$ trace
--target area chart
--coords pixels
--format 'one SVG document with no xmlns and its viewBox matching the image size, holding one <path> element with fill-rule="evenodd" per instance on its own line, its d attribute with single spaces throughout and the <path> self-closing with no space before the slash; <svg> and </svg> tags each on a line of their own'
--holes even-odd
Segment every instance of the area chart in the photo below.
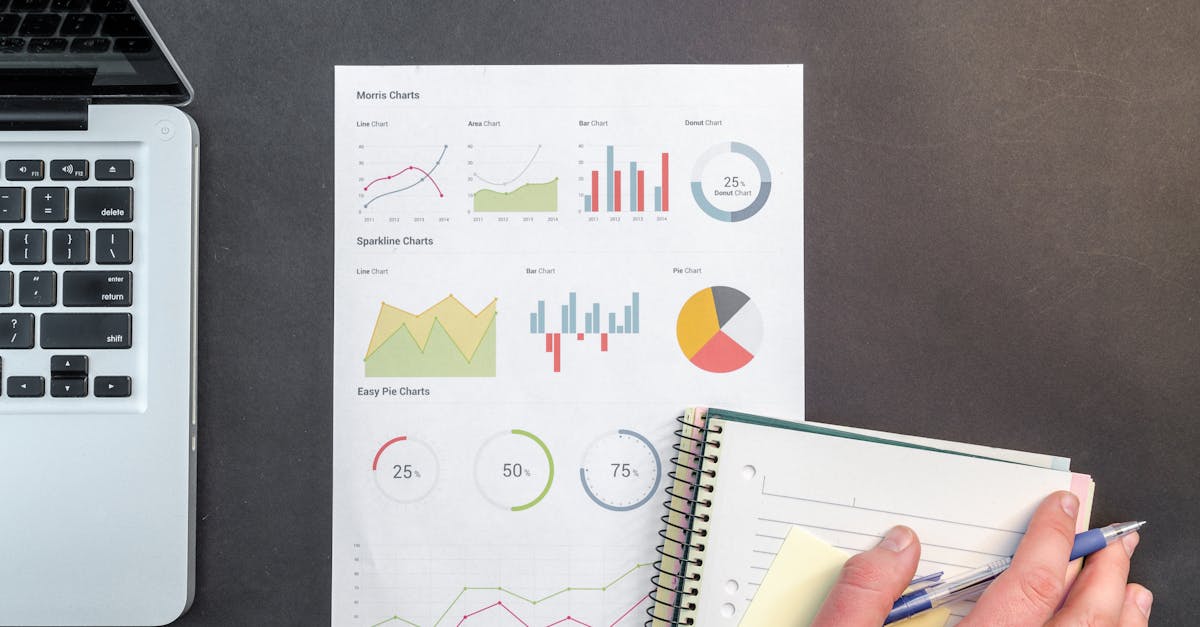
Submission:
<svg viewBox="0 0 1200 627">
<path fill-rule="evenodd" d="M 382 303 L 364 359 L 365 373 L 367 377 L 494 377 L 496 373 L 496 298 L 478 312 L 473 312 L 452 295 L 418 314 Z"/>
<path fill-rule="evenodd" d="M 542 183 L 528 183 L 520 186 L 510 192 L 502 192 L 489 189 L 480 189 L 473 194 L 473 210 L 480 213 L 489 212 L 497 213 L 508 212 L 554 212 L 558 210 L 558 178 Z"/>
</svg>

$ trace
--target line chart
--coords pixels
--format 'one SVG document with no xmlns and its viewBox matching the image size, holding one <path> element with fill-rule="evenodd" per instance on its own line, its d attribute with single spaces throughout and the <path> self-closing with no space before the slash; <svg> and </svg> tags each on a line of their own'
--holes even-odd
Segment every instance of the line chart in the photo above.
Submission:
<svg viewBox="0 0 1200 627">
<path fill-rule="evenodd" d="M 443 623 L 454 608 L 467 593 L 477 591 L 492 592 L 507 595 L 513 599 L 535 606 L 565 594 L 576 592 L 605 592 L 638 571 L 651 565 L 649 562 L 636 564 L 609 582 L 601 586 L 568 586 L 539 598 L 524 595 L 501 586 L 466 586 L 449 602 L 444 610 L 430 627 L 437 627 Z M 570 622 L 587 627 L 613 627 L 619 623 L 648 598 L 648 594 L 642 596 L 611 623 L 587 623 L 574 616 L 568 615 L 544 627 L 549 627 Z M 497 608 L 511 615 L 519 624 L 531 627 L 529 623 L 522 618 L 500 599 L 485 606 L 462 614 L 460 620 L 456 623 L 456 627 L 463 625 L 473 617 Z M 415 627 L 423 627 L 420 623 L 394 615 L 369 626 L 378 627 L 392 623 L 401 623 Z"/>
<path fill-rule="evenodd" d="M 524 620 L 502 601 L 497 601 L 492 604 L 467 614 L 455 626 L 460 627 L 475 617 L 497 607 L 501 609 L 525 627 L 533 627 Z M 589 623 L 581 620 L 571 615 L 566 616 L 548 624 L 544 627 L 553 627 L 570 623 L 584 627 L 602 627 L 603 623 Z M 649 598 L 649 593 L 641 597 L 618 617 L 607 625 L 607 627 L 614 627 L 630 614 L 636 608 Z"/>
<path fill-rule="evenodd" d="M 508 180 L 504 181 L 492 181 L 484 177 L 477 172 L 473 172 L 472 176 L 486 184 L 496 186 L 506 186 L 520 179 L 529 169 L 534 163 L 543 146 L 539 144 L 525 166 L 514 176 Z"/>
<path fill-rule="evenodd" d="M 412 164 L 391 175 L 375 178 L 362 188 L 364 193 L 377 183 L 388 181 L 411 171 L 420 172 L 422 176 L 416 181 L 404 187 L 379 194 L 373 197 L 364 203 L 363 208 L 367 208 L 378 199 L 409 190 L 426 181 L 430 182 L 438 192 L 439 199 L 445 196 L 440 186 L 431 175 L 441 164 L 449 145 L 443 145 L 441 152 L 435 162 L 427 170 Z"/>
</svg>

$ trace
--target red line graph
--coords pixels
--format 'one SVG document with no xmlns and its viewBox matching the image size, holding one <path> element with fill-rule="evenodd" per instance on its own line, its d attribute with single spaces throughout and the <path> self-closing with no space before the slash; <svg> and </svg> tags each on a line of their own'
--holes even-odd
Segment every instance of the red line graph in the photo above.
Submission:
<svg viewBox="0 0 1200 627">
<path fill-rule="evenodd" d="M 631 606 L 619 617 L 610 624 L 609 627 L 612 627 L 616 625 L 620 622 L 626 617 L 644 601 L 650 598 L 650 594 L 649 593 L 639 599 Z"/>
<path fill-rule="evenodd" d="M 528 623 L 515 613 L 502 601 L 497 601 L 489 605 L 464 615 L 462 619 L 457 623 L 456 627 L 460 627 L 473 618 L 496 608 L 500 608 L 521 625 L 525 627 L 531 627 Z M 639 606 L 651 596 L 647 594 L 641 597 L 618 617 L 606 626 L 614 627 L 628 616 Z M 556 621 L 547 624 L 546 627 L 553 627 L 570 623 L 584 627 L 594 627 L 594 626 L 570 615 L 568 615 Z"/>
<path fill-rule="evenodd" d="M 581 626 L 586 627 L 592 627 L 592 626 L 570 616 L 564 618 L 554 622 L 547 625 L 547 627 L 552 627 L 563 624 L 568 623 L 574 623 Z"/>
<path fill-rule="evenodd" d="M 388 181 L 408 172 L 414 170 L 421 173 L 432 183 L 439 193 L 439 197 L 444 197 L 444 194 L 430 173 L 419 167 L 414 165 L 410 165 L 405 168 L 391 175 L 374 179 L 362 189 L 367 192 L 374 184 L 384 181 Z"/>
<path fill-rule="evenodd" d="M 510 615 L 522 625 L 525 627 L 531 627 L 519 617 L 501 601 L 498 601 L 490 605 L 470 613 L 466 614 L 463 618 L 457 625 L 461 626 L 464 623 L 473 617 L 483 613 L 498 606 Z"/>
</svg>

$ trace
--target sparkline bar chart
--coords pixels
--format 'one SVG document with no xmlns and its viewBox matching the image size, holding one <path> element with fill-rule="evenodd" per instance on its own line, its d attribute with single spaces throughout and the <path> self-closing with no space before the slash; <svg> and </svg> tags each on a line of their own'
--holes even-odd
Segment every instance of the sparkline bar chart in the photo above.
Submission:
<svg viewBox="0 0 1200 627">
<path fill-rule="evenodd" d="M 561 317 L 558 330 L 547 331 L 547 305 L 545 300 L 538 301 L 536 310 L 530 313 L 530 334 L 545 336 L 545 352 L 553 355 L 553 372 L 557 373 L 561 372 L 562 360 L 562 339 L 564 335 L 569 337 L 574 336 L 577 342 L 585 341 L 589 336 L 599 336 L 599 352 L 608 352 L 610 335 L 631 335 L 640 333 L 640 292 L 632 292 L 629 303 L 618 310 L 603 310 L 599 302 L 595 302 L 584 312 L 582 328 L 578 325 L 579 315 L 578 297 L 576 292 L 570 292 L 567 303 L 560 306 Z"/>
</svg>

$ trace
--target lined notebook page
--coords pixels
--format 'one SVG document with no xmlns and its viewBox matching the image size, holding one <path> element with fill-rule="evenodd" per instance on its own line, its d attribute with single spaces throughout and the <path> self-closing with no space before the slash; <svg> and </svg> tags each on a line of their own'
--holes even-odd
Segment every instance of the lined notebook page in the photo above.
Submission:
<svg viewBox="0 0 1200 627">
<path fill-rule="evenodd" d="M 854 553 L 874 546 L 890 526 L 903 523 L 917 531 L 923 547 L 918 576 L 941 570 L 948 576 L 1013 553 L 1037 505 L 1049 492 L 1071 489 L 1072 475 L 1068 472 L 799 431 L 714 419 L 709 425 L 722 427 L 721 442 L 697 612 L 700 625 L 737 625 L 792 525 L 798 526 L 835 547 Z"/>
</svg>

